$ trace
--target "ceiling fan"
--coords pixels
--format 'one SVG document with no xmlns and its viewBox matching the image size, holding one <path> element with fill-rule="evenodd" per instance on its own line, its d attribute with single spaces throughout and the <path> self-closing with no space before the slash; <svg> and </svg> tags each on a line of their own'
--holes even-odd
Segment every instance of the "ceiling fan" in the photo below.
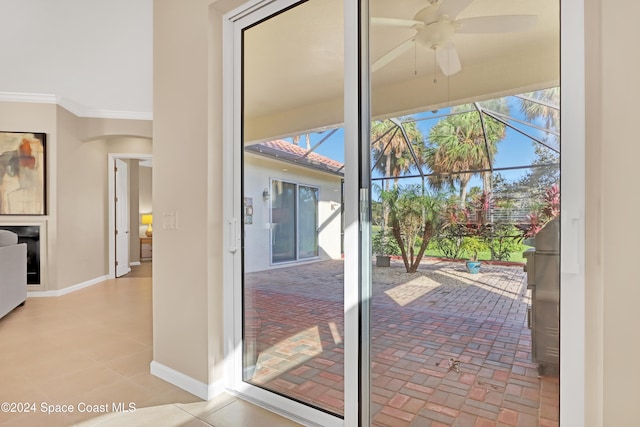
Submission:
<svg viewBox="0 0 640 427">
<path fill-rule="evenodd" d="M 455 33 L 500 33 L 526 31 L 536 25 L 539 18 L 535 15 L 508 15 L 475 17 L 457 20 L 456 17 L 474 0 L 427 0 L 428 5 L 417 13 L 412 20 L 392 18 L 380 18 L 373 17 L 371 21 L 372 25 L 411 28 L 415 29 L 416 33 L 385 54 L 372 64 L 372 73 L 390 63 L 416 44 L 435 52 L 435 60 L 444 75 L 450 76 L 462 70 L 461 63 L 457 52 L 452 40 Z"/>
</svg>

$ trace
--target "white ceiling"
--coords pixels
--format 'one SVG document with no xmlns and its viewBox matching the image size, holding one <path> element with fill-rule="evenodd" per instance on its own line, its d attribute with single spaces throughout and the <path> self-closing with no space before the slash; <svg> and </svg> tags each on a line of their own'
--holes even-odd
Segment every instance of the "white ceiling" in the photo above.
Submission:
<svg viewBox="0 0 640 427">
<path fill-rule="evenodd" d="M 2 21 L 0 28 L 0 100 L 27 100 L 56 102 L 79 116 L 117 118 L 152 119 L 152 12 L 153 0 L 0 0 L 0 14 Z"/>
</svg>

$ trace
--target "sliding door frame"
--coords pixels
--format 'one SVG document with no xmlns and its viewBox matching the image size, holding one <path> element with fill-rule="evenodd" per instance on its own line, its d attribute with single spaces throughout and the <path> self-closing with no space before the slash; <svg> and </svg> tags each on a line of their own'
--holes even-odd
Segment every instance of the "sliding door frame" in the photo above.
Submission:
<svg viewBox="0 0 640 427">
<path fill-rule="evenodd" d="M 368 134 L 369 120 L 368 0 L 344 0 L 345 12 L 345 140 L 358 142 L 345 145 L 345 164 L 359 166 L 345 168 L 344 201 L 345 236 L 344 247 L 345 282 L 359 285 L 345 287 L 345 394 L 345 411 L 344 420 L 242 382 L 242 294 L 234 284 L 242 274 L 240 212 L 242 137 L 241 74 L 242 66 L 238 52 L 242 51 L 240 28 L 299 2 L 292 0 L 253 0 L 225 16 L 223 54 L 225 107 L 223 121 L 225 168 L 224 172 L 225 258 L 225 280 L 225 354 L 226 372 L 234 372 L 226 378 L 228 389 L 275 411 L 308 424 L 335 426 L 364 426 L 369 424 L 369 318 L 370 275 L 364 260 L 370 259 L 369 230 Z M 563 427 L 585 426 L 585 164 L 585 53 L 584 0 L 561 0 L 561 34 L 562 156 L 572 162 L 562 162 L 561 297 L 561 405 L 560 422 Z M 603 376 L 600 365 L 596 378 Z"/>
<path fill-rule="evenodd" d="M 243 380 L 243 296 L 242 287 L 243 265 L 241 220 L 242 216 L 241 207 L 243 171 L 242 94 L 242 78 L 243 30 L 282 11 L 305 1 L 306 0 L 257 0 L 250 3 L 224 16 L 224 36 L 226 40 L 223 44 L 224 72 L 223 81 L 230 83 L 224 85 L 225 106 L 224 113 L 225 128 L 223 132 L 226 143 L 223 148 L 226 168 L 223 179 L 233 181 L 224 186 L 224 205 L 226 228 L 225 234 L 226 258 L 225 266 L 232 266 L 225 269 L 224 276 L 225 288 L 225 370 L 232 373 L 225 378 L 228 391 L 241 395 L 245 399 L 307 425 L 331 426 L 357 425 L 345 423 L 345 419 L 358 419 L 350 413 L 357 413 L 357 406 L 345 405 L 345 415 L 344 419 L 262 388 L 253 385 Z M 356 373 L 358 368 L 347 363 L 357 340 L 347 336 L 346 330 L 355 326 L 348 324 L 345 318 L 345 370 L 344 374 L 345 392 L 347 383 L 353 384 L 357 382 Z M 345 279 L 348 267 L 345 260 Z M 345 176 L 351 168 L 346 167 Z"/>
</svg>

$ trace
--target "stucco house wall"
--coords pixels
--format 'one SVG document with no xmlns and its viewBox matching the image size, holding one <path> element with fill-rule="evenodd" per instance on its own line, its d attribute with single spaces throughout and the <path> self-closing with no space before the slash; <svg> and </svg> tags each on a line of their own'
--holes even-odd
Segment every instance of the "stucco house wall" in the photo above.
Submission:
<svg viewBox="0 0 640 427">
<path fill-rule="evenodd" d="M 275 179 L 314 187 L 318 187 L 318 242 L 319 250 L 318 259 L 341 259 L 341 176 L 315 171 L 311 169 L 277 161 L 247 152 L 245 156 L 245 187 L 244 196 L 252 198 L 253 206 L 253 223 L 244 225 L 245 272 L 259 271 L 286 265 L 291 265 L 291 263 L 271 264 L 271 236 L 270 200 L 262 197 L 265 189 L 271 190 L 271 180 Z"/>
</svg>

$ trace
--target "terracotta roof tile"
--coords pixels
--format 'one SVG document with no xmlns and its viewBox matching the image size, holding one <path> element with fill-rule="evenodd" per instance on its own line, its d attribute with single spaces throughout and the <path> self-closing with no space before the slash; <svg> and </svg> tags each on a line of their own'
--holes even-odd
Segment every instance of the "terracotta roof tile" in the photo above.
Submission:
<svg viewBox="0 0 640 427">
<path fill-rule="evenodd" d="M 314 167 L 333 172 L 342 172 L 343 164 L 337 161 L 322 155 L 312 152 L 305 157 L 307 150 L 293 143 L 283 140 L 276 140 L 265 142 L 248 146 L 247 148 L 251 151 L 264 154 L 271 157 L 280 158 L 305 166 Z"/>
</svg>

